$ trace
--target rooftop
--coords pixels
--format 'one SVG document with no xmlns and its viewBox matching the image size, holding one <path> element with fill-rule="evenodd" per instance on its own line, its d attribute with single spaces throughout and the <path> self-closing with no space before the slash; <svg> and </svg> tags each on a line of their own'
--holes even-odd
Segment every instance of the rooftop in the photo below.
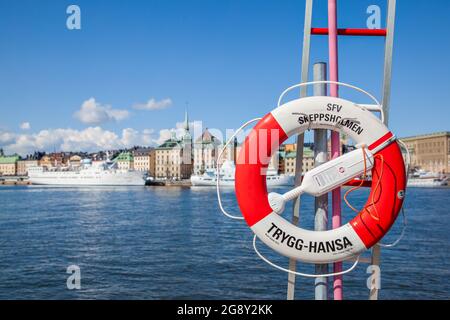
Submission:
<svg viewBox="0 0 450 320">
<path fill-rule="evenodd" d="M 181 148 L 181 142 L 179 140 L 175 140 L 171 138 L 171 139 L 166 140 L 165 142 L 156 148 L 156 149 L 160 150 L 161 149 L 173 149 L 177 147 Z"/>
<path fill-rule="evenodd" d="M 115 159 L 115 161 L 133 161 L 133 155 L 129 152 L 121 152 Z"/>
<path fill-rule="evenodd" d="M 133 155 L 136 156 L 146 156 L 150 154 L 154 149 L 149 147 L 150 148 L 140 148 L 133 151 Z"/>
<path fill-rule="evenodd" d="M 399 139 L 403 140 L 418 139 L 425 138 L 429 138 L 443 136 L 450 136 L 450 132 L 448 131 L 441 131 L 443 132 L 438 132 L 425 134 L 413 136 L 405 137 Z"/>
<path fill-rule="evenodd" d="M 18 155 L 14 155 L 12 156 L 0 156 L 0 164 L 13 164 L 17 162 L 20 158 Z"/>
<path fill-rule="evenodd" d="M 211 143 L 219 145 L 220 143 L 218 139 L 213 135 L 212 135 L 210 131 L 206 128 L 202 135 L 196 139 L 195 143 L 200 144 L 198 143 L 209 144 Z"/>
<path fill-rule="evenodd" d="M 292 151 L 286 152 L 282 151 L 281 153 L 280 151 L 280 157 L 285 158 L 296 158 L 296 151 Z M 313 157 L 314 155 L 313 150 L 307 147 L 304 147 L 303 152 L 304 158 Z"/>
</svg>

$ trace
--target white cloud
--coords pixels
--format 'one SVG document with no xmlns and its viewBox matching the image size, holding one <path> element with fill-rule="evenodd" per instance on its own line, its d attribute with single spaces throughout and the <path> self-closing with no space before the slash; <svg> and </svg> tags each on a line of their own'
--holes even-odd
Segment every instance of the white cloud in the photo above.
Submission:
<svg viewBox="0 0 450 320">
<path fill-rule="evenodd" d="M 50 152 L 54 150 L 61 151 L 81 151 L 92 152 L 102 150 L 107 150 L 125 148 L 136 146 L 158 146 L 171 137 L 174 130 L 177 137 L 180 138 L 184 135 L 184 122 L 178 122 L 173 129 L 164 129 L 157 131 L 147 128 L 140 131 L 132 128 L 125 128 L 119 133 L 103 129 L 99 126 L 94 126 L 79 130 L 67 128 L 62 128 L 42 130 L 36 133 L 17 133 L 0 130 L 0 145 L 7 154 L 17 153 L 21 155 L 29 154 L 35 151 L 45 151 Z M 194 140 L 201 135 L 203 128 L 201 121 L 193 121 L 189 123 L 190 127 L 190 133 Z"/>
<path fill-rule="evenodd" d="M 0 143 L 3 145 L 5 145 L 13 142 L 14 140 L 16 135 L 14 133 L 8 132 L 0 132 Z"/>
<path fill-rule="evenodd" d="M 24 122 L 20 124 L 20 129 L 25 130 L 29 130 L 31 127 L 30 123 L 28 122 Z"/>
<path fill-rule="evenodd" d="M 114 121 L 118 121 L 126 119 L 129 115 L 129 111 L 121 109 L 114 109 L 109 105 L 103 105 L 97 102 L 96 102 L 95 98 L 91 98 L 83 102 L 80 109 L 74 113 L 74 117 L 86 124 L 100 124 L 105 122 Z"/>
<path fill-rule="evenodd" d="M 168 129 L 163 129 L 159 131 L 159 137 L 154 140 L 157 145 L 159 145 L 166 141 L 167 140 L 172 136 L 172 130 Z"/>
<path fill-rule="evenodd" d="M 81 130 L 59 128 L 55 129 L 42 130 L 36 133 L 30 134 L 16 134 L 8 132 L 0 132 L 0 146 L 4 148 L 5 153 L 10 154 L 16 153 L 24 155 L 37 151 L 83 151 L 92 152 L 94 151 L 127 148 L 137 145 L 155 145 L 155 141 L 152 138 L 152 129 L 146 129 L 140 132 L 134 129 L 130 128 L 123 129 L 120 136 L 114 132 L 103 129 L 97 126 L 91 127 Z"/>
<path fill-rule="evenodd" d="M 153 136 L 154 130 L 152 129 L 144 129 L 142 132 L 142 139 L 143 145 L 152 145 L 156 144 L 154 140 L 153 141 Z"/>
<path fill-rule="evenodd" d="M 169 98 L 163 99 L 159 101 L 158 101 L 153 98 L 151 98 L 145 103 L 139 103 L 134 105 L 133 107 L 134 109 L 143 110 L 158 110 L 165 109 L 171 106 L 173 101 Z"/>
<path fill-rule="evenodd" d="M 136 144 L 137 144 L 138 141 L 140 141 L 140 133 L 136 130 L 131 128 L 127 128 L 122 130 L 122 138 L 120 139 L 121 143 L 125 146 L 132 146 Z"/>
</svg>

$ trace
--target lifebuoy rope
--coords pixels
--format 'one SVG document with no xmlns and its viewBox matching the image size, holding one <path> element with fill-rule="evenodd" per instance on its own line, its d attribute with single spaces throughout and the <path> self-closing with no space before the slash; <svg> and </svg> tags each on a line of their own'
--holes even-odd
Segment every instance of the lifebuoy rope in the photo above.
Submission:
<svg viewBox="0 0 450 320">
<path fill-rule="evenodd" d="M 221 199 L 220 188 L 220 166 L 221 168 L 220 161 L 224 152 L 228 146 L 231 142 L 237 135 L 240 132 L 246 127 L 252 123 L 253 123 L 262 119 L 263 118 L 255 118 L 246 122 L 240 127 L 236 130 L 236 131 L 229 139 L 221 150 L 218 156 L 216 164 L 217 169 L 216 170 L 216 190 L 218 201 L 219 207 L 222 213 L 229 218 L 237 220 L 244 220 L 244 217 L 240 216 L 236 216 L 227 212 L 223 207 Z"/>
<path fill-rule="evenodd" d="M 365 146 L 362 146 L 362 150 L 364 154 L 364 172 L 361 181 L 359 185 L 351 188 L 344 194 L 344 200 L 347 206 L 357 213 L 363 212 L 353 207 L 349 202 L 347 198 L 350 193 L 357 190 L 361 188 L 367 175 L 366 174 L 366 157 Z M 387 244 L 381 242 L 377 243 L 382 247 L 389 248 L 395 247 L 403 238 L 405 234 L 407 225 L 407 220 L 404 208 L 403 206 L 401 210 L 403 223 L 402 230 L 399 236 L 396 240 L 391 243 Z M 383 175 L 384 161 L 384 157 L 381 155 L 375 155 L 374 158 L 378 157 L 381 159 L 382 163 L 380 177 L 375 188 L 375 190 L 372 196 L 372 205 L 375 209 L 377 213 L 378 217 L 374 217 L 371 212 L 367 210 L 373 219 L 379 220 L 378 212 L 374 203 L 374 197 L 379 186 L 380 181 Z M 397 140 L 401 145 L 406 152 L 406 177 L 408 178 L 409 169 L 410 163 L 410 155 L 409 150 L 403 141 Z"/>
<path fill-rule="evenodd" d="M 377 221 L 381 220 L 380 219 L 380 218 L 377 207 L 375 205 L 375 196 L 379 187 L 383 174 L 384 170 L 384 159 L 383 155 L 377 154 L 374 157 L 374 159 L 379 158 L 381 159 L 381 171 L 378 180 L 371 198 L 372 206 L 375 210 L 377 216 L 375 217 L 367 208 L 367 206 L 365 209 L 369 214 L 371 217 Z"/>
<path fill-rule="evenodd" d="M 350 189 L 345 193 L 343 198 L 347 206 L 355 212 L 360 214 L 362 212 L 354 207 L 350 204 L 347 198 L 350 193 L 357 190 L 361 188 L 367 175 L 366 171 L 366 157 L 365 146 L 362 146 L 362 148 L 364 159 L 364 172 L 360 184 Z M 381 247 L 390 248 L 394 247 L 402 240 L 404 236 L 406 231 L 407 221 L 405 212 L 403 206 L 401 210 L 403 223 L 402 230 L 398 238 L 394 241 L 392 243 L 386 244 L 380 242 L 378 243 Z M 383 175 L 384 159 L 383 155 L 375 155 L 374 158 L 378 157 L 381 159 L 382 163 L 380 176 L 374 191 L 371 198 L 372 205 L 375 209 L 378 217 L 374 217 L 370 211 L 366 209 L 367 211 L 375 220 L 379 220 L 379 216 L 378 212 L 374 203 L 374 197 L 379 186 L 380 181 Z M 406 151 L 407 156 L 406 167 L 406 172 L 408 177 L 410 161 L 410 156 L 409 151 L 403 141 L 398 140 L 403 147 Z"/>
<path fill-rule="evenodd" d="M 360 255 L 358 255 L 354 263 L 351 267 L 346 270 L 341 271 L 339 272 L 323 274 L 311 274 L 294 271 L 284 268 L 274 263 L 262 255 L 259 251 L 256 246 L 256 241 L 257 237 L 258 236 L 254 235 L 253 240 L 253 248 L 257 255 L 265 262 L 275 268 L 284 272 L 300 276 L 312 278 L 323 277 L 330 277 L 334 276 L 343 275 L 350 272 L 355 269 L 358 264 L 360 259 Z"/>
<path fill-rule="evenodd" d="M 364 171 L 359 185 L 355 186 L 350 189 L 346 191 L 343 198 L 347 206 L 356 213 L 361 214 L 361 211 L 352 206 L 349 202 L 347 198 L 349 194 L 361 188 L 367 175 L 367 168 L 366 155 L 365 146 L 361 147 L 363 153 L 364 167 Z M 378 221 L 380 220 L 379 216 L 378 211 L 375 205 L 375 195 L 378 189 L 383 175 L 384 169 L 383 170 L 384 164 L 384 156 L 377 154 L 373 158 L 380 158 L 382 163 L 381 167 L 381 171 L 374 190 L 371 197 L 371 206 L 374 207 L 377 216 L 374 216 L 367 208 L 364 208 L 372 218 Z"/>
<path fill-rule="evenodd" d="M 364 161 L 364 171 L 360 184 L 346 191 L 343 198 L 347 206 L 354 211 L 354 212 L 359 213 L 359 210 L 358 210 L 351 205 L 348 200 L 347 197 L 350 193 L 356 190 L 361 188 L 367 175 L 367 166 L 366 157 L 365 146 L 362 146 L 363 157 Z"/>
</svg>

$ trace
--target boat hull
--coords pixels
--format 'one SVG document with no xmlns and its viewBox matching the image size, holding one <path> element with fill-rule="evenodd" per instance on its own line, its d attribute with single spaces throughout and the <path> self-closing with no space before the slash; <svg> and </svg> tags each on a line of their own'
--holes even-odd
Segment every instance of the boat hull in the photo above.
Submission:
<svg viewBox="0 0 450 320">
<path fill-rule="evenodd" d="M 448 185 L 448 184 L 447 180 L 440 180 L 434 181 L 427 179 L 409 179 L 407 183 L 407 187 L 421 187 L 426 188 L 443 187 Z"/>
<path fill-rule="evenodd" d="M 103 173 L 88 175 L 84 175 L 75 173 L 59 174 L 46 173 L 34 175 L 30 175 L 29 178 L 30 182 L 35 185 L 53 185 L 76 186 L 144 186 L 145 182 L 140 172 L 127 172 L 125 173 Z"/>
<path fill-rule="evenodd" d="M 292 186 L 294 182 L 293 176 L 283 175 L 278 176 L 267 176 L 266 182 L 268 187 L 281 186 Z M 216 178 L 206 178 L 202 176 L 191 176 L 191 184 L 194 186 L 216 186 L 217 182 Z M 234 179 L 220 179 L 220 187 L 234 187 L 235 183 Z"/>
</svg>

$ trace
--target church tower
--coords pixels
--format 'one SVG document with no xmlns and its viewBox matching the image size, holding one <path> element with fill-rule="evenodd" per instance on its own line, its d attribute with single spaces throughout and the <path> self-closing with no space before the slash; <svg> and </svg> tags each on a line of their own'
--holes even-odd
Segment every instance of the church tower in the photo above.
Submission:
<svg viewBox="0 0 450 320">
<path fill-rule="evenodd" d="M 183 179 L 189 179 L 192 173 L 193 167 L 192 141 L 192 137 L 190 133 L 189 126 L 189 121 L 187 109 L 185 111 L 184 130 L 184 134 L 182 138 L 182 158 L 181 171 Z"/>
</svg>

